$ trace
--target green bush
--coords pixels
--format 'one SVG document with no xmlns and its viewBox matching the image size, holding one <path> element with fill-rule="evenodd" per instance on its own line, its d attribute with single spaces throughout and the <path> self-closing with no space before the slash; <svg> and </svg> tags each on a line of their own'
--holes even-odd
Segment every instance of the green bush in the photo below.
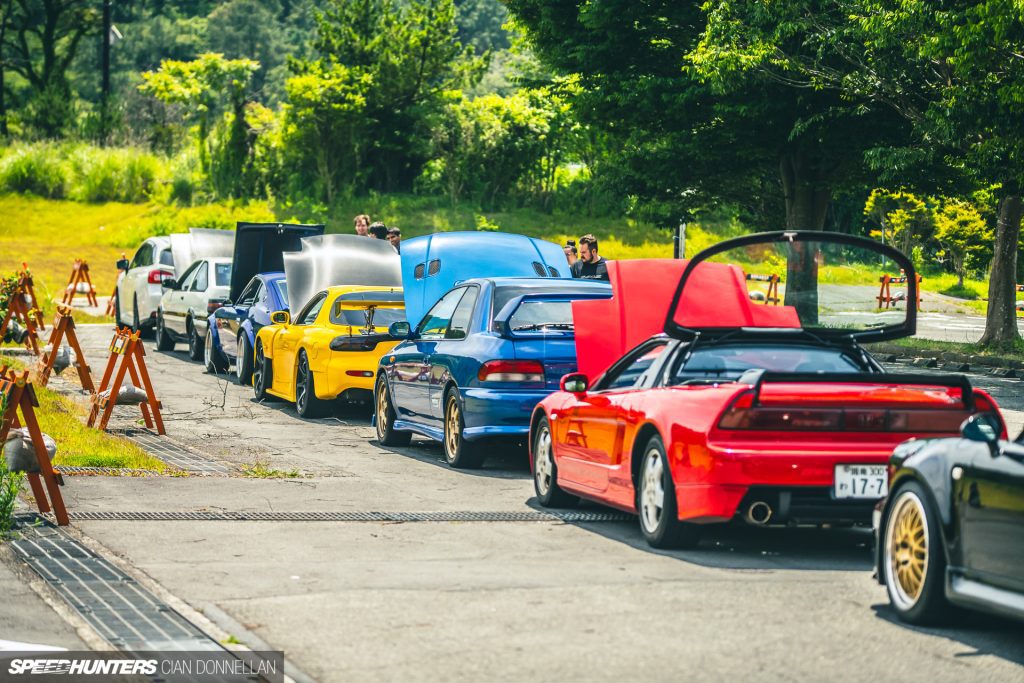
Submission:
<svg viewBox="0 0 1024 683">
<path fill-rule="evenodd" d="M 9 192 L 26 193 L 48 198 L 63 198 L 67 194 L 69 182 L 69 170 L 57 147 L 53 145 L 43 143 L 35 145 L 18 145 L 11 148 L 0 160 L 0 189 Z"/>
<path fill-rule="evenodd" d="M 0 453 L 0 539 L 7 537 L 13 527 L 13 512 L 17 497 L 25 477 L 25 473 L 8 471 L 5 458 Z"/>
<path fill-rule="evenodd" d="M 82 201 L 95 202 L 119 201 L 129 203 L 139 203 L 147 201 L 156 193 L 164 171 L 163 164 L 155 156 L 133 149 L 106 149 L 91 147 L 79 147 L 71 155 L 71 163 L 74 173 L 73 197 Z"/>
</svg>

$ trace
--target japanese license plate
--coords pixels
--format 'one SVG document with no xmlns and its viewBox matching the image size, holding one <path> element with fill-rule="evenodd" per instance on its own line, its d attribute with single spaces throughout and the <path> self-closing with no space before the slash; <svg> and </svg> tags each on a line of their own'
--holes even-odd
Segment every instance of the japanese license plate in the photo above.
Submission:
<svg viewBox="0 0 1024 683">
<path fill-rule="evenodd" d="M 868 465 L 847 464 L 835 466 L 833 496 L 838 499 L 878 499 L 887 495 L 888 489 L 888 474 L 886 465 Z"/>
</svg>

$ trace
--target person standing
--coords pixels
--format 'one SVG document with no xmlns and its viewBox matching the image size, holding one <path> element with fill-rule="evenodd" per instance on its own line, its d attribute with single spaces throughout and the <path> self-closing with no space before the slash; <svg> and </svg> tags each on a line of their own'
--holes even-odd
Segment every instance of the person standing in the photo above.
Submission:
<svg viewBox="0 0 1024 683">
<path fill-rule="evenodd" d="M 387 240 L 388 227 L 382 222 L 374 222 L 369 226 L 368 231 L 371 237 L 382 240 Z"/>
<path fill-rule="evenodd" d="M 400 255 L 401 232 L 399 228 L 395 227 L 390 227 L 387 231 L 387 239 Z"/>
<path fill-rule="evenodd" d="M 362 236 L 366 237 L 370 236 L 369 230 L 370 222 L 370 216 L 362 214 L 356 216 L 354 219 L 354 228 L 356 236 Z"/>
<path fill-rule="evenodd" d="M 607 260 L 600 256 L 598 252 L 598 240 L 590 233 L 579 238 L 579 258 L 571 267 L 572 277 L 580 279 L 594 279 L 608 281 Z"/>
</svg>

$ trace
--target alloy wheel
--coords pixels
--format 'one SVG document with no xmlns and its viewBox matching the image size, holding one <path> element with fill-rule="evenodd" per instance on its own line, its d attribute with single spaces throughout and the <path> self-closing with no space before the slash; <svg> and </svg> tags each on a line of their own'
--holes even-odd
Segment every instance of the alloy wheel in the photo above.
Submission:
<svg viewBox="0 0 1024 683">
<path fill-rule="evenodd" d="M 655 448 L 650 448 L 644 458 L 640 502 L 640 513 L 641 521 L 647 531 L 653 533 L 658 527 L 660 523 L 665 500 L 663 461 L 659 450 Z"/>
<path fill-rule="evenodd" d="M 461 434 L 461 426 L 460 411 L 457 399 L 453 397 L 449 399 L 447 415 L 445 427 L 445 444 L 447 453 L 450 459 L 454 459 L 458 451 Z"/>
<path fill-rule="evenodd" d="M 245 338 L 244 333 L 238 336 L 235 364 L 235 373 L 237 378 L 242 381 L 245 353 Z M 255 375 L 255 367 L 253 373 Z"/>
<path fill-rule="evenodd" d="M 388 401 L 386 385 L 381 381 L 378 385 L 376 408 L 376 431 L 378 440 L 383 440 L 386 435 L 386 423 L 388 412 Z"/>
<path fill-rule="evenodd" d="M 551 488 L 554 469 L 552 458 L 551 437 L 549 428 L 542 426 L 535 445 L 535 455 L 534 472 L 538 493 L 546 496 Z"/>
<path fill-rule="evenodd" d="M 264 355 L 263 348 L 261 343 L 257 343 L 254 360 L 253 377 L 253 385 L 257 393 L 263 391 L 264 371 Z"/>
<path fill-rule="evenodd" d="M 929 537 L 924 507 L 919 497 L 913 491 L 904 491 L 896 500 L 886 526 L 885 557 L 886 581 L 892 587 L 891 595 L 903 610 L 912 608 L 921 596 L 929 561 Z"/>
<path fill-rule="evenodd" d="M 213 365 L 212 334 L 208 330 L 204 344 L 204 365 L 208 371 L 217 372 Z"/>
<path fill-rule="evenodd" d="M 296 385 L 295 389 L 296 395 L 296 406 L 299 412 L 304 412 L 308 398 L 307 386 L 308 376 L 308 365 L 304 356 L 300 356 L 297 368 Z"/>
</svg>

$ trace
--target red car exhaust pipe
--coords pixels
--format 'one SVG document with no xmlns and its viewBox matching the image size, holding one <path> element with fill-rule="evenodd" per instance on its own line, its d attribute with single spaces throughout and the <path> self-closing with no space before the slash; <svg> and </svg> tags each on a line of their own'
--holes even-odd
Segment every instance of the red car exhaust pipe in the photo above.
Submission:
<svg viewBox="0 0 1024 683">
<path fill-rule="evenodd" d="M 769 504 L 763 501 L 755 501 L 748 506 L 745 515 L 745 520 L 749 523 L 756 526 L 762 526 L 768 523 L 773 514 L 773 509 Z"/>
</svg>

